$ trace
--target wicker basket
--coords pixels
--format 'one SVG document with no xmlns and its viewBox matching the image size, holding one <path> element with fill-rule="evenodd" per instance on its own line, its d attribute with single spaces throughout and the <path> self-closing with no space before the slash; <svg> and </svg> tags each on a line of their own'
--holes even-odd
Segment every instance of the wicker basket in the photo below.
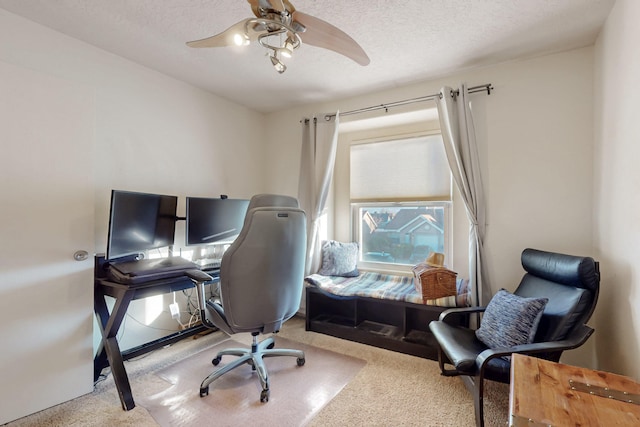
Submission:
<svg viewBox="0 0 640 427">
<path fill-rule="evenodd" d="M 414 279 L 414 284 L 418 292 L 422 294 L 423 298 L 423 302 L 444 297 L 453 296 L 457 295 L 456 281 L 457 273 L 445 268 L 436 267 L 432 267 L 424 263 L 421 263 L 413 267 Z"/>
</svg>

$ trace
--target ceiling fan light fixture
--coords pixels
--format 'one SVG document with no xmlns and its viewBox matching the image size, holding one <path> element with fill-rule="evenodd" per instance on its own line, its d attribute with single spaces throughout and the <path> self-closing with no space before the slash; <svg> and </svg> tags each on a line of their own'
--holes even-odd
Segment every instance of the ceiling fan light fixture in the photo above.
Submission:
<svg viewBox="0 0 640 427">
<path fill-rule="evenodd" d="M 276 56 L 277 55 L 271 55 L 270 58 L 272 64 L 277 72 L 281 74 L 285 72 L 287 68 L 285 64 L 280 61 Z"/>
<path fill-rule="evenodd" d="M 253 41 L 265 48 L 273 66 L 280 74 L 286 70 L 286 66 L 281 62 L 281 58 L 292 58 L 294 50 L 301 46 L 302 42 L 301 34 L 305 35 L 305 43 L 310 45 L 327 49 L 345 56 L 364 66 L 370 64 L 370 59 L 359 44 L 340 29 L 322 20 L 295 10 L 289 0 L 247 0 L 255 16 L 238 22 L 224 31 L 213 36 L 198 40 L 187 42 L 188 46 L 196 48 L 232 46 L 247 46 Z"/>
<path fill-rule="evenodd" d="M 245 46 L 250 44 L 250 40 L 248 35 L 245 33 L 235 33 L 233 37 L 235 45 L 240 46 Z"/>
<path fill-rule="evenodd" d="M 291 35 L 289 35 L 285 41 L 282 50 L 282 55 L 288 58 L 292 57 L 293 51 L 294 49 L 298 47 L 300 43 L 295 43 L 298 41 L 293 39 Z"/>
<path fill-rule="evenodd" d="M 278 49 L 278 51 L 283 57 L 287 58 L 291 58 L 293 53 L 292 51 L 285 46 L 285 47 Z"/>
</svg>

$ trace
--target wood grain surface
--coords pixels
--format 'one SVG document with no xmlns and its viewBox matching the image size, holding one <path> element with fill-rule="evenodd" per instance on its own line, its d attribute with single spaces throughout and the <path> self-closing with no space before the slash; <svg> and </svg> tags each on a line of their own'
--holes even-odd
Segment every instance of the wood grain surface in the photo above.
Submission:
<svg viewBox="0 0 640 427">
<path fill-rule="evenodd" d="M 510 394 L 510 426 L 524 425 L 521 420 L 531 420 L 530 425 L 575 426 L 640 426 L 640 405 L 571 389 L 569 381 L 573 381 L 630 393 L 637 399 L 640 394 L 640 384 L 632 379 L 621 375 L 561 364 L 514 353 L 512 360 Z"/>
</svg>

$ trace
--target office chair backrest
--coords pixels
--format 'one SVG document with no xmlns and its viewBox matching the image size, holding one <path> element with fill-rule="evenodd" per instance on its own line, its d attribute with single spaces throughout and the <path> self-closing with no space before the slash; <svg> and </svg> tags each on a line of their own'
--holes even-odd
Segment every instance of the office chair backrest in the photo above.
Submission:
<svg viewBox="0 0 640 427">
<path fill-rule="evenodd" d="M 535 339 L 536 342 L 547 341 L 556 341 L 567 337 L 575 327 L 586 323 L 592 315 L 598 298 L 600 277 L 597 263 L 590 257 L 583 257 L 552 253 L 531 249 L 525 249 L 521 256 L 522 265 L 526 272 L 514 294 L 526 297 L 538 297 L 543 296 L 549 299 L 542 316 Z"/>
<path fill-rule="evenodd" d="M 296 199 L 287 196 L 269 195 L 262 194 L 253 197 L 248 207 L 243 227 L 238 237 L 223 255 L 220 272 L 221 283 L 220 288 L 223 309 L 230 327 L 236 332 L 258 332 L 269 333 L 279 330 L 282 323 L 294 315 L 299 307 L 303 288 L 304 270 L 306 254 L 306 219 L 304 211 L 299 209 Z"/>
<path fill-rule="evenodd" d="M 252 197 L 249 204 L 247 211 L 253 208 L 270 206 L 273 207 L 286 207 L 299 208 L 299 204 L 296 198 L 284 195 L 266 194 L 257 194 Z"/>
</svg>

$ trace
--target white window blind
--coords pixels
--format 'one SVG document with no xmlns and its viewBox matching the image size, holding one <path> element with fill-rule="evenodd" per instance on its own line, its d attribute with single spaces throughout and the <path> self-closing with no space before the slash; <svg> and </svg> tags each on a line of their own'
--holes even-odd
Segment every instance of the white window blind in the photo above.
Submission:
<svg viewBox="0 0 640 427">
<path fill-rule="evenodd" d="M 350 151 L 350 189 L 352 201 L 401 200 L 451 200 L 451 177 L 443 145 L 442 138 L 440 134 L 352 145 Z"/>
</svg>

